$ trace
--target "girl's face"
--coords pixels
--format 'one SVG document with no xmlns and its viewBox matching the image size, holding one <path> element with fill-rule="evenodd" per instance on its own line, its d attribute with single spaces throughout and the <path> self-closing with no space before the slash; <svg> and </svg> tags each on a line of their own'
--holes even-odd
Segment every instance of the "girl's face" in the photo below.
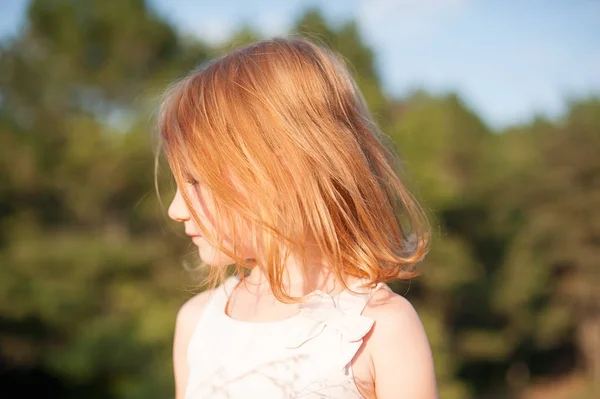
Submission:
<svg viewBox="0 0 600 399">
<path fill-rule="evenodd" d="M 172 202 L 169 207 L 168 212 L 169 217 L 175 221 L 184 223 L 186 234 L 191 237 L 192 241 L 198 248 L 200 257 L 204 263 L 213 266 L 225 266 L 234 263 L 234 260 L 221 251 L 207 240 L 203 235 L 201 230 L 193 219 L 187 207 L 180 190 L 178 189 Z M 209 193 L 200 185 L 196 184 L 186 184 L 185 189 L 192 200 L 192 204 L 202 224 L 211 234 L 215 235 L 214 204 Z M 232 250 L 231 231 L 230 226 L 224 226 L 225 230 L 225 238 L 223 244 L 228 250 Z M 255 257 L 248 245 L 242 245 L 241 252 L 241 257 L 246 259 Z M 249 234 L 241 234 L 242 237 L 249 237 Z"/>
</svg>

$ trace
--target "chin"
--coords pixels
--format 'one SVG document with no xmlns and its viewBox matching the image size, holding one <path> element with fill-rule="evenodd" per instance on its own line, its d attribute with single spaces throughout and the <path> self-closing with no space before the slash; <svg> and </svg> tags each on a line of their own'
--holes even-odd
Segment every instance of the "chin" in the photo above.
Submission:
<svg viewBox="0 0 600 399">
<path fill-rule="evenodd" d="M 204 263 L 212 267 L 226 267 L 234 263 L 235 263 L 234 260 L 226 256 L 206 257 L 201 255 L 200 257 Z"/>
<path fill-rule="evenodd" d="M 198 253 L 200 258 L 204 264 L 214 267 L 226 267 L 231 265 L 235 263 L 235 260 L 224 253 L 214 246 L 206 239 L 202 238 L 194 241 L 198 248 Z M 243 256 L 243 258 L 254 258 L 254 255 L 250 256 L 251 251 L 244 251 L 243 255 L 249 255 L 247 256 Z"/>
<path fill-rule="evenodd" d="M 201 259 L 204 263 L 213 267 L 224 267 L 235 263 L 233 259 L 217 249 L 211 246 L 210 248 L 203 248 L 199 247 L 199 255 Z"/>
</svg>

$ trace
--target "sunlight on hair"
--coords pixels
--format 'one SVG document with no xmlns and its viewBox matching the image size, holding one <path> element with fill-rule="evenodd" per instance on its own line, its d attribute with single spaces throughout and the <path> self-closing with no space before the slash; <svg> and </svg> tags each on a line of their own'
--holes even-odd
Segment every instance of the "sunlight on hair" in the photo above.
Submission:
<svg viewBox="0 0 600 399">
<path fill-rule="evenodd" d="M 385 143 L 387 139 L 378 129 L 355 83 L 341 59 L 325 48 L 302 38 L 278 38 L 259 42 L 236 50 L 193 72 L 172 86 L 165 94 L 159 117 L 159 131 L 162 145 L 178 186 L 183 188 L 189 179 L 197 180 L 211 195 L 219 221 L 214 236 L 202 225 L 193 206 L 193 197 L 184 189 L 182 194 L 191 214 L 211 243 L 235 260 L 240 275 L 255 263 L 262 265 L 276 297 L 283 301 L 294 301 L 282 287 L 285 257 L 292 251 L 302 253 L 309 239 L 317 243 L 331 269 L 342 283 L 347 275 L 365 279 L 371 284 L 416 276 L 414 265 L 425 257 L 429 244 L 430 234 L 425 214 L 397 176 L 399 161 Z M 240 222 L 252 226 L 253 240 L 260 253 L 251 263 L 238 254 Z M 211 268 L 206 276 L 211 287 L 220 284 L 224 276 L 223 268 Z M 233 242 L 233 250 L 222 245 L 225 238 Z"/>
</svg>

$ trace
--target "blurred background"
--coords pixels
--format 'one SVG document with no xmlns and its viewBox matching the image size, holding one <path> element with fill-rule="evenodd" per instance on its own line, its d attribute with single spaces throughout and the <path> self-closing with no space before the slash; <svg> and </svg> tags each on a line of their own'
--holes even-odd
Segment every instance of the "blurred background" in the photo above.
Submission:
<svg viewBox="0 0 600 399">
<path fill-rule="evenodd" d="M 194 291 L 195 280 L 184 266 L 193 262 L 193 248 L 166 216 L 153 187 L 153 119 L 161 92 L 172 81 L 204 61 L 259 38 L 299 31 L 324 43 L 345 56 L 383 130 L 391 136 L 405 161 L 411 187 L 431 215 L 435 233 L 431 252 L 422 266 L 423 276 L 391 286 L 415 305 L 425 325 L 434 353 L 441 398 L 591 399 L 600 397 L 600 13 L 600 1 L 352 0 L 345 1 L 35 0 L 0 0 L 0 397 L 9 398 L 163 399 L 173 397 L 171 349 L 176 310 Z M 169 201 L 174 189 L 165 162 L 158 171 L 162 200 Z"/>
</svg>

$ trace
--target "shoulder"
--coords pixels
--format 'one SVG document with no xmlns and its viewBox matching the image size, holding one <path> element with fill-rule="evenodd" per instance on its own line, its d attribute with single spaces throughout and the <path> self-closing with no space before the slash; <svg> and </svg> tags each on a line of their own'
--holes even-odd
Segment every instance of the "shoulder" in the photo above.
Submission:
<svg viewBox="0 0 600 399">
<path fill-rule="evenodd" d="M 380 289 L 374 292 L 364 310 L 363 315 L 372 319 L 375 321 L 374 331 L 379 329 L 381 334 L 394 334 L 401 331 L 412 330 L 422 331 L 422 325 L 419 317 L 413 305 L 405 298 L 388 289 Z"/>
<path fill-rule="evenodd" d="M 364 310 L 363 315 L 373 320 L 374 324 L 369 337 L 369 344 L 375 355 L 380 349 L 387 353 L 390 349 L 402 350 L 406 352 L 419 350 L 422 352 L 414 355 L 430 356 L 430 351 L 425 331 L 418 315 L 412 304 L 405 298 L 388 289 L 379 289 L 373 294 Z M 408 353 L 403 353 L 404 358 Z"/>
<path fill-rule="evenodd" d="M 365 348 L 370 355 L 374 372 L 378 398 L 407 397 L 428 399 L 437 397 L 432 354 L 426 334 L 420 319 L 413 305 L 405 298 L 387 289 L 380 289 L 375 292 L 364 310 L 363 315 L 375 321 L 367 341 Z"/>
<path fill-rule="evenodd" d="M 195 329 L 199 321 L 215 291 L 213 290 L 208 290 L 194 296 L 185 302 L 178 311 L 176 319 L 174 343 L 175 351 L 184 352 Z"/>
</svg>

